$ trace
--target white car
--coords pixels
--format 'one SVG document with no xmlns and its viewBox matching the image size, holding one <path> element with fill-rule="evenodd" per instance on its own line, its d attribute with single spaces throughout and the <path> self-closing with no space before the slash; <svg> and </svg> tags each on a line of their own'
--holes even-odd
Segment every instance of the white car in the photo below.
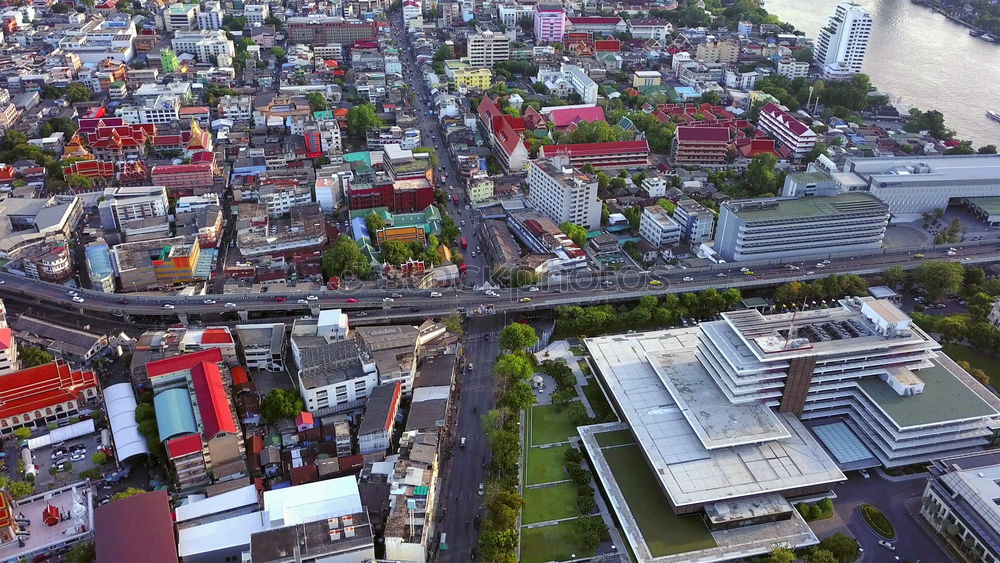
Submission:
<svg viewBox="0 0 1000 563">
<path fill-rule="evenodd" d="M 311 295 L 306 297 L 307 301 L 317 301 L 319 298 L 317 296 Z"/>
<path fill-rule="evenodd" d="M 429 296 L 432 298 L 440 298 L 444 296 L 439 292 L 434 291 L 436 292 L 431 292 Z"/>
<path fill-rule="evenodd" d="M 394 303 L 394 299 L 390 297 L 386 297 L 382 299 L 383 303 Z"/>
<path fill-rule="evenodd" d="M 718 278 L 724 278 L 729 276 L 727 274 L 723 272 L 720 272 L 716 274 L 717 279 Z"/>
<path fill-rule="evenodd" d="M 823 268 L 827 265 L 821 262 L 814 265 L 816 266 L 814 267 L 819 268 Z"/>
<path fill-rule="evenodd" d="M 687 276 L 683 278 L 682 281 L 687 282 L 693 282 L 694 280 L 694 278 L 689 276 Z"/>
<path fill-rule="evenodd" d="M 878 543 L 881 546 L 891 551 L 895 551 L 895 549 L 896 549 L 894 544 L 886 540 L 879 540 Z"/>
<path fill-rule="evenodd" d="M 530 292 L 538 292 L 539 290 L 539 288 L 534 286 L 530 286 L 528 290 Z"/>
<path fill-rule="evenodd" d="M 227 302 L 224 306 L 226 308 L 236 308 L 236 304 L 231 302 Z"/>
<path fill-rule="evenodd" d="M 946 252 L 947 257 L 948 256 L 954 256 L 958 253 L 950 250 Z"/>
<path fill-rule="evenodd" d="M 165 309 L 171 310 L 175 309 L 175 305 L 174 305 L 170 303 L 166 303 L 161 307 Z"/>
<path fill-rule="evenodd" d="M 296 303 L 301 304 L 308 304 L 308 301 L 304 299 L 300 299 L 296 301 L 298 302 Z"/>
<path fill-rule="evenodd" d="M 72 297 L 73 301 L 79 303 L 83 303 L 85 300 L 77 295 L 76 295 Z"/>
<path fill-rule="evenodd" d="M 215 300 L 211 299 L 207 299 L 202 302 L 205 304 L 207 304 L 212 305 L 217 303 Z"/>
<path fill-rule="evenodd" d="M 484 493 L 484 484 L 482 483 L 480 483 L 478 487 L 478 493 L 481 497 Z"/>
</svg>

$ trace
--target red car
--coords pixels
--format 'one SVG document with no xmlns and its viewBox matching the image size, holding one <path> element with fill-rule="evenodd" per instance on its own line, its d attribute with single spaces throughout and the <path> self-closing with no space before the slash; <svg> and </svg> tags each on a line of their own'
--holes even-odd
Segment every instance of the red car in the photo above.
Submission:
<svg viewBox="0 0 1000 563">
<path fill-rule="evenodd" d="M 358 303 L 358 300 L 355 298 L 349 298 L 344 301 L 347 303 Z"/>
<path fill-rule="evenodd" d="M 275 302 L 285 302 L 287 299 L 285 297 L 279 296 L 274 297 L 274 299 Z"/>
</svg>

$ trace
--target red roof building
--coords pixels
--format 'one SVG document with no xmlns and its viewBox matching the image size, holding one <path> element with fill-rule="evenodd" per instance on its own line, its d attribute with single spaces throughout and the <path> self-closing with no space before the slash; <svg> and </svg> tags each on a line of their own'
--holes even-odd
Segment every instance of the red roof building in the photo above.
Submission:
<svg viewBox="0 0 1000 563">
<path fill-rule="evenodd" d="M 762 154 L 773 154 L 780 162 L 783 158 L 776 149 L 775 142 L 773 139 L 741 139 L 735 144 L 741 158 L 750 159 Z"/>
<path fill-rule="evenodd" d="M 88 370 L 75 370 L 61 359 L 50 363 L 6 374 L 0 376 L 0 433 L 7 434 L 22 426 L 36 427 L 74 417 L 84 403 L 98 397 L 100 385 L 95 374 Z"/>
<path fill-rule="evenodd" d="M 191 371 L 191 378 L 201 417 L 202 429 L 202 434 L 206 440 L 210 440 L 223 433 L 236 433 L 237 429 L 230 404 L 221 373 L 217 364 L 205 361 L 194 367 Z"/>
<path fill-rule="evenodd" d="M 220 349 L 209 349 L 200 351 L 162 359 L 147 363 L 146 368 L 147 374 L 150 380 L 156 383 L 154 378 L 174 374 L 181 372 L 189 371 L 199 364 L 206 361 L 215 363 L 219 363 L 223 361 L 223 357 Z"/>
<path fill-rule="evenodd" d="M 725 164 L 728 159 L 728 152 L 731 142 L 731 133 L 729 127 L 701 127 L 679 126 L 675 132 L 675 140 L 676 146 L 675 159 L 678 164 Z"/>
<path fill-rule="evenodd" d="M 774 137 L 782 146 L 787 147 L 794 159 L 799 159 L 805 156 L 815 146 L 818 136 L 806 125 L 774 103 L 768 103 L 760 108 L 758 123 L 760 129 Z"/>
<path fill-rule="evenodd" d="M 142 561 L 146 563 L 176 563 L 178 559 L 177 546 L 168 492 L 161 490 L 128 497 L 97 508 L 94 514 L 94 531 L 97 563 L 116 563 L 128 561 Z"/>
<path fill-rule="evenodd" d="M 190 434 L 188 435 L 170 439 L 165 442 L 168 458 L 172 460 L 197 453 L 201 454 L 203 450 L 203 444 L 201 436 L 197 434 Z"/>
<path fill-rule="evenodd" d="M 120 118 L 101 118 L 99 119 L 80 119 L 80 133 L 87 136 L 89 147 L 95 157 L 100 159 L 113 161 L 129 159 L 138 160 L 145 157 L 146 143 L 156 137 L 156 124 L 127 124 Z"/>
<path fill-rule="evenodd" d="M 620 167 L 643 166 L 648 164 L 649 146 L 646 140 L 600 143 L 552 145 L 541 146 L 542 158 L 549 159 L 560 157 L 568 157 L 569 163 L 575 167 L 581 167 L 589 163 L 597 168 L 606 167 Z"/>
<path fill-rule="evenodd" d="M 484 132 L 489 138 L 492 150 L 502 166 L 508 171 L 516 171 L 521 170 L 527 165 L 528 151 L 521 138 L 521 133 L 526 130 L 526 124 L 524 118 L 515 118 L 502 112 L 497 104 L 498 98 L 496 100 L 484 95 L 477 109 L 481 126 Z"/>
<path fill-rule="evenodd" d="M 594 107 L 576 108 L 560 108 L 554 109 L 548 114 L 549 121 L 553 122 L 557 130 L 566 129 L 569 125 L 584 122 L 606 121 L 603 109 L 599 105 Z"/>
</svg>

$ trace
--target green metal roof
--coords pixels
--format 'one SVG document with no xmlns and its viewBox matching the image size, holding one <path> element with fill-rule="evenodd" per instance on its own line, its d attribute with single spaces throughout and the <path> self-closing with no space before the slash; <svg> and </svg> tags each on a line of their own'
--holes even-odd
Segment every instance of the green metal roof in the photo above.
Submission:
<svg viewBox="0 0 1000 563">
<path fill-rule="evenodd" d="M 162 391 L 154 397 L 154 406 L 159 434 L 159 438 L 161 442 L 177 435 L 199 432 L 197 426 L 189 392 L 186 388 L 176 388 Z"/>
<path fill-rule="evenodd" d="M 861 212 L 887 212 L 887 206 L 872 195 L 861 193 L 846 193 L 829 197 L 814 196 L 797 198 L 782 198 L 744 201 L 740 200 L 731 201 L 726 204 L 737 216 L 746 221 L 760 221 L 833 216 Z"/>
<path fill-rule="evenodd" d="M 969 202 L 983 212 L 991 216 L 1000 214 L 1000 197 L 974 197 L 972 198 L 966 198 Z"/>
<path fill-rule="evenodd" d="M 877 377 L 866 377 L 860 380 L 859 384 L 862 390 L 890 417 L 902 428 L 991 415 L 997 412 L 946 368 L 935 362 L 933 367 L 920 370 L 914 373 L 926 384 L 923 393 L 909 396 L 900 396 L 886 383 Z"/>
</svg>

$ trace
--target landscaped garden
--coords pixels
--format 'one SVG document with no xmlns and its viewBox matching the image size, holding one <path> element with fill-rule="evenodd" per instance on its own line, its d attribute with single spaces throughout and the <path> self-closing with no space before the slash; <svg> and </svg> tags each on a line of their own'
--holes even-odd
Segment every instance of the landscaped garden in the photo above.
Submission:
<svg viewBox="0 0 1000 563">
<path fill-rule="evenodd" d="M 522 513 L 522 524 L 530 524 L 579 516 L 576 506 L 576 486 L 568 481 L 551 486 L 531 488 L 525 488 L 522 495 L 525 501 L 525 506 Z"/>
<path fill-rule="evenodd" d="M 561 561 L 575 558 L 590 557 L 595 554 L 594 548 L 586 546 L 585 535 L 581 534 L 578 521 L 566 521 L 553 526 L 526 528 L 521 531 L 522 553 L 521 562 L 526 563 L 542 563 L 550 561 Z M 592 517 L 582 520 L 595 521 L 601 521 L 600 517 Z"/>
<path fill-rule="evenodd" d="M 569 445 L 544 448 L 535 447 L 527 449 L 525 485 L 532 485 L 553 482 L 568 479 L 565 473 L 563 465 L 566 452 L 570 449 Z"/>
<path fill-rule="evenodd" d="M 528 411 L 528 420 L 530 431 L 530 445 L 541 445 L 568 441 L 569 438 L 577 435 L 576 427 L 570 421 L 566 415 L 566 409 L 556 405 L 540 405 L 531 407 Z"/>
<path fill-rule="evenodd" d="M 881 511 L 871 504 L 862 504 L 859 508 L 864 520 L 875 533 L 882 536 L 886 539 L 890 540 L 896 537 L 893 525 L 885 515 Z"/>
</svg>

